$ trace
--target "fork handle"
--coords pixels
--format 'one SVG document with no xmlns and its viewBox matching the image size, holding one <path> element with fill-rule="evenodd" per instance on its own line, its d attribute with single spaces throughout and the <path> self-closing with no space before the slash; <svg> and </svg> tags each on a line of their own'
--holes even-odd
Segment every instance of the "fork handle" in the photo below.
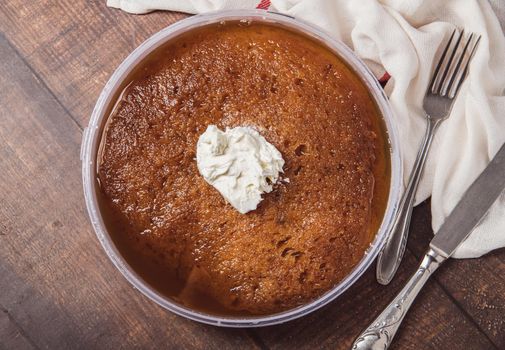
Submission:
<svg viewBox="0 0 505 350">
<path fill-rule="evenodd" d="M 405 286 L 393 300 L 375 320 L 371 324 L 355 341 L 352 347 L 353 350 L 383 350 L 388 348 L 402 321 L 414 300 L 430 276 L 440 265 L 446 258 L 438 254 L 434 250 L 429 249 L 416 272 L 410 279 Z"/>
<path fill-rule="evenodd" d="M 389 237 L 383 249 L 378 256 L 376 276 L 379 283 L 386 285 L 392 280 L 400 264 L 404 254 L 407 241 L 410 222 L 416 192 L 422 174 L 429 150 L 433 140 L 436 131 L 442 119 L 436 118 L 426 117 L 427 123 L 426 131 L 405 191 L 399 204 L 393 225 L 390 231 Z"/>
</svg>

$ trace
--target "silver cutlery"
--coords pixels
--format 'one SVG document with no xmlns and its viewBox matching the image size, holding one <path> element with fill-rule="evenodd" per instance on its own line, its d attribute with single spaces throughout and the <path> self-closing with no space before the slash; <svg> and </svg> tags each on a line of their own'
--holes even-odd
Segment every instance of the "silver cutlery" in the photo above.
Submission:
<svg viewBox="0 0 505 350">
<path fill-rule="evenodd" d="M 505 143 L 487 167 L 473 183 L 453 210 L 431 242 L 429 250 L 425 255 L 418 269 L 405 286 L 388 306 L 356 340 L 352 349 L 358 350 L 371 349 L 387 349 L 396 333 L 404 317 L 420 290 L 431 275 L 446 259 L 450 258 L 459 245 L 464 241 L 485 215 L 503 191 L 505 187 Z"/>
<path fill-rule="evenodd" d="M 473 33 L 466 34 L 462 31 L 454 30 L 437 65 L 423 103 L 426 114 L 427 125 L 425 135 L 412 170 L 408 184 L 402 198 L 388 239 L 378 258 L 376 274 L 378 282 L 382 284 L 388 284 L 394 276 L 403 257 L 406 245 L 414 200 L 419 181 L 421 177 L 426 159 L 437 128 L 449 115 L 455 98 L 465 78 L 467 69 L 481 36 Z"/>
</svg>

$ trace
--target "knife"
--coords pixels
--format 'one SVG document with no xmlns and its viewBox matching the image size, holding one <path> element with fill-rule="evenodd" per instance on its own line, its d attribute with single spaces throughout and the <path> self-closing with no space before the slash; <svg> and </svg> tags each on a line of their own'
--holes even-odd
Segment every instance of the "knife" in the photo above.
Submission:
<svg viewBox="0 0 505 350">
<path fill-rule="evenodd" d="M 420 290 L 431 275 L 444 261 L 450 257 L 458 247 L 469 235 L 487 213 L 489 209 L 500 195 L 505 187 L 505 143 L 486 168 L 467 190 L 460 201 L 453 210 L 430 243 L 430 248 L 424 257 L 418 269 L 405 286 L 389 305 L 355 341 L 352 348 L 356 350 L 373 349 L 387 349 L 390 344 L 407 312 Z"/>
</svg>

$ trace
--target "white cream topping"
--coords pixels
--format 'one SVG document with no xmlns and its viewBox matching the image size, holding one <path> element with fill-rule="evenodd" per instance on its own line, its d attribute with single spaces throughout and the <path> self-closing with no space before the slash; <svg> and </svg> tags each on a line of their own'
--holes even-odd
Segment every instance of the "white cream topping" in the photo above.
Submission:
<svg viewBox="0 0 505 350">
<path fill-rule="evenodd" d="M 197 151 L 196 156 L 199 172 L 209 184 L 216 188 L 226 200 L 237 210 L 243 214 L 255 209 L 262 199 L 261 195 L 272 191 L 273 186 L 279 178 L 279 173 L 283 172 L 284 161 L 280 152 L 255 130 L 249 127 L 243 127 L 227 128 L 225 133 L 214 125 L 209 125 L 207 129 L 200 137 L 197 144 Z"/>
</svg>

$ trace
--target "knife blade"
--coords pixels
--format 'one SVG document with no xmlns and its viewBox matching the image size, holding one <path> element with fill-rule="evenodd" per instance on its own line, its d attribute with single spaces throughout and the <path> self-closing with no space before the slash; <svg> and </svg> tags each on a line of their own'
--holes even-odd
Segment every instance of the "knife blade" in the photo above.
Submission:
<svg viewBox="0 0 505 350">
<path fill-rule="evenodd" d="M 464 194 L 462 198 L 447 218 L 430 243 L 430 247 L 439 254 L 446 258 L 450 257 L 461 243 L 465 240 L 486 214 L 490 208 L 500 195 L 505 187 L 505 143 L 500 149 L 486 168 L 472 184 Z"/>
</svg>

